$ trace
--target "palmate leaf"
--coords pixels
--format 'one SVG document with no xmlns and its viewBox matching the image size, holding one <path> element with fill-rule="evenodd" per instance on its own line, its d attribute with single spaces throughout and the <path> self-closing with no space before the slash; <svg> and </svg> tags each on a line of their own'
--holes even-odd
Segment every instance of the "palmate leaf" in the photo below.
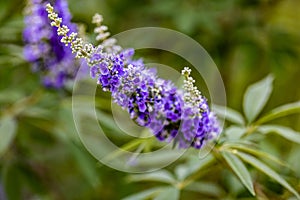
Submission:
<svg viewBox="0 0 300 200">
<path fill-rule="evenodd" d="M 248 154 L 240 152 L 236 152 L 236 156 L 237 154 L 240 158 L 254 167 L 258 170 L 264 173 L 268 176 L 275 180 L 284 187 L 292 193 L 299 199 L 300 199 L 300 197 L 296 190 L 290 186 L 290 184 L 283 179 L 278 173 L 262 162 L 254 157 Z"/>
<path fill-rule="evenodd" d="M 258 131 L 264 134 L 272 133 L 272 132 L 276 133 L 281 136 L 293 142 L 300 144 L 300 133 L 293 130 L 293 129 L 286 127 L 278 125 L 263 125 L 265 126 L 260 126 L 258 129 Z"/>
<path fill-rule="evenodd" d="M 236 156 L 228 152 L 224 152 L 226 151 L 222 152 L 222 156 L 223 156 L 227 163 L 235 173 L 244 185 L 253 196 L 255 196 L 255 192 L 253 186 L 252 180 L 249 172 L 246 167 L 240 159 Z"/>
<path fill-rule="evenodd" d="M 268 100 L 272 91 L 272 88 L 273 76 L 270 75 L 268 76 L 262 80 L 248 87 L 248 88 L 244 96 L 243 107 L 245 115 L 249 123 L 253 121 L 256 118 L 263 108 Z"/>
</svg>

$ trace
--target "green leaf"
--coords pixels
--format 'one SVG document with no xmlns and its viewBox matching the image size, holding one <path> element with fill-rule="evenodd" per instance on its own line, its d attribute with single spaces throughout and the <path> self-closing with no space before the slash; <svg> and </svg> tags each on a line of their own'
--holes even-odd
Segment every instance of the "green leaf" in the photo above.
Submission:
<svg viewBox="0 0 300 200">
<path fill-rule="evenodd" d="M 76 126 L 74 122 L 72 112 L 72 106 L 65 103 L 60 105 L 59 110 L 56 115 L 57 121 L 53 127 L 53 132 L 58 139 L 65 142 L 69 142 L 70 140 L 75 141 L 79 141 L 79 138 L 77 134 Z"/>
<path fill-rule="evenodd" d="M 221 187 L 216 184 L 211 182 L 203 181 L 199 182 L 198 180 L 198 182 L 194 182 L 190 184 L 186 187 L 183 189 L 186 190 L 196 192 L 211 196 L 216 197 L 221 197 L 225 193 Z"/>
<path fill-rule="evenodd" d="M 167 183 L 171 183 L 169 184 L 175 183 L 175 181 L 176 181 L 172 175 L 172 174 L 165 170 L 161 170 L 157 171 L 148 173 L 133 175 L 130 176 L 129 175 L 128 180 L 133 182 L 148 181 L 155 181 Z"/>
<path fill-rule="evenodd" d="M 300 145 L 296 145 L 298 146 L 293 146 L 291 150 L 287 156 L 286 162 L 287 162 L 291 165 L 293 169 L 297 169 L 295 171 L 296 175 L 295 178 L 300 176 L 300 164 L 299 160 L 300 150 Z"/>
<path fill-rule="evenodd" d="M 244 133 L 246 132 L 246 128 L 242 127 L 235 126 L 231 126 L 227 128 L 225 132 L 225 134 L 228 140 L 239 140 Z"/>
<path fill-rule="evenodd" d="M 262 80 L 248 87 L 248 88 L 244 96 L 243 106 L 244 112 L 248 121 L 248 122 L 252 122 L 257 116 L 259 114 L 269 98 L 272 91 L 272 88 L 273 76 L 270 75 L 268 76 Z"/>
<path fill-rule="evenodd" d="M 244 144 L 229 143 L 225 143 L 227 144 L 223 145 L 224 148 L 228 148 L 229 147 L 231 151 L 234 150 L 240 150 L 245 152 L 262 158 L 267 159 L 280 165 L 291 169 L 291 167 L 286 163 L 274 156 L 268 153 L 261 151 L 260 150 L 248 147 Z"/>
<path fill-rule="evenodd" d="M 187 164 L 178 165 L 175 169 L 175 172 L 177 179 L 181 181 L 184 180 L 184 179 L 202 168 L 209 166 L 211 163 L 215 161 L 213 156 L 210 153 L 209 155 L 203 158 L 204 159 L 199 159 L 199 157 L 195 156 L 191 156 Z"/>
<path fill-rule="evenodd" d="M 218 105 L 213 105 L 213 110 L 219 117 L 223 118 L 228 121 L 241 125 L 244 125 L 244 119 L 242 115 L 237 111 L 233 109 L 226 107 Z"/>
<path fill-rule="evenodd" d="M 20 89 L 13 88 L 15 89 L 7 88 L 9 89 L 1 90 L 0 97 L 0 102 L 3 103 L 11 103 L 15 102 L 23 97 L 25 95 L 20 91 L 18 90 Z"/>
<path fill-rule="evenodd" d="M 276 125 L 263 125 L 265 126 L 260 126 L 258 129 L 258 131 L 264 134 L 270 133 L 274 132 L 290 141 L 295 142 L 299 144 L 300 144 L 300 132 L 297 132 L 290 128 L 282 126 Z"/>
<path fill-rule="evenodd" d="M 188 165 L 184 164 L 180 165 L 179 165 L 175 168 L 174 172 L 175 170 L 175 174 L 178 180 L 182 181 L 183 180 L 188 176 L 190 169 Z"/>
<path fill-rule="evenodd" d="M 259 160 L 252 156 L 244 153 L 238 152 L 235 153 L 246 162 L 267 175 L 275 180 L 280 184 L 287 189 L 292 193 L 299 199 L 300 199 L 300 197 L 296 190 L 289 185 L 280 175 L 268 166 Z"/>
<path fill-rule="evenodd" d="M 96 110 L 96 114 L 99 120 L 99 122 L 109 128 L 117 134 L 118 132 L 121 135 L 123 135 L 121 130 L 117 125 L 112 116 L 110 116 L 102 111 L 98 110 Z M 92 112 L 91 114 L 93 114 Z"/>
<path fill-rule="evenodd" d="M 236 174 L 244 185 L 253 196 L 255 196 L 255 192 L 253 186 L 252 180 L 249 172 L 246 167 L 240 159 L 234 155 L 230 153 L 226 152 L 222 152 L 222 155 L 228 164 L 231 168 Z"/>
<path fill-rule="evenodd" d="M 283 117 L 291 114 L 300 113 L 300 101 L 299 101 L 297 102 L 296 102 L 284 105 L 276 108 L 272 110 L 267 114 L 258 120 L 255 124 L 260 124 L 265 123 L 269 121 L 273 120 L 277 118 Z"/>
<path fill-rule="evenodd" d="M 9 200 L 17 200 L 21 199 L 22 189 L 21 191 L 22 185 L 22 181 L 21 179 L 19 170 L 15 164 L 9 163 L 5 163 L 5 164 L 2 171 L 2 179 L 6 195 Z"/>
<path fill-rule="evenodd" d="M 143 191 L 135 194 L 133 194 L 122 199 L 123 200 L 140 200 L 149 199 L 150 197 L 157 196 L 158 193 L 166 187 L 155 187 L 157 188 L 153 188 L 146 190 Z"/>
<path fill-rule="evenodd" d="M 161 191 L 160 194 L 153 200 L 178 200 L 180 195 L 180 191 L 176 188 L 172 187 L 167 187 Z"/>
<path fill-rule="evenodd" d="M 125 144 L 118 149 L 112 152 L 105 157 L 106 160 L 111 160 L 116 159 L 120 156 L 127 152 L 127 151 L 131 151 L 135 149 L 144 142 L 146 141 L 142 138 L 143 139 L 137 138 L 139 139 L 134 139 Z"/>
<path fill-rule="evenodd" d="M 5 152 L 13 140 L 15 136 L 16 132 L 16 128 L 17 124 L 14 118 L 9 117 L 5 117 L 1 119 L 0 120 L 0 156 Z"/>
<path fill-rule="evenodd" d="M 66 144 L 74 157 L 77 163 L 77 166 L 84 176 L 87 182 L 92 186 L 95 188 L 97 188 L 98 187 L 100 182 L 99 177 L 96 170 L 96 161 L 91 160 L 81 149 L 71 142 L 66 142 Z"/>
<path fill-rule="evenodd" d="M 40 184 L 43 182 L 43 178 L 38 175 L 33 169 L 27 167 L 26 165 L 22 164 L 20 165 L 22 166 L 18 166 L 18 168 L 20 176 L 19 178 L 20 178 L 22 185 L 22 187 L 26 186 L 30 191 L 38 196 L 47 192 L 46 185 L 44 184 Z"/>
<path fill-rule="evenodd" d="M 236 175 L 230 171 L 226 170 L 222 170 L 221 177 L 222 175 L 222 180 L 226 186 L 227 189 L 226 194 L 230 193 L 232 195 L 230 196 L 236 197 L 237 195 L 242 193 L 246 191 L 245 186 L 244 186 Z M 232 198 L 231 200 L 233 200 Z"/>
<path fill-rule="evenodd" d="M 51 112 L 49 112 L 49 109 L 47 109 L 39 107 L 29 107 L 28 109 L 24 110 L 25 111 L 21 114 L 28 117 L 38 118 L 41 119 L 41 118 L 44 119 L 49 119 L 51 116 Z"/>
<path fill-rule="evenodd" d="M 157 166 L 166 166 L 178 159 L 180 159 L 183 154 L 183 150 L 179 149 L 169 149 L 165 148 L 167 149 L 162 150 L 158 153 L 154 152 L 154 153 L 152 152 L 151 156 L 144 156 L 138 157 L 136 161 L 137 161 L 138 165 L 142 167 L 152 167 L 157 168 Z"/>
</svg>

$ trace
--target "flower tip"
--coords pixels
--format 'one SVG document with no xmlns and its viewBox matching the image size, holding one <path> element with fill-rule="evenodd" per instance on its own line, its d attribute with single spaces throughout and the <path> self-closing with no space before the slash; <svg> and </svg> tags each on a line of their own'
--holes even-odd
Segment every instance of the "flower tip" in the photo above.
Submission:
<svg viewBox="0 0 300 200">
<path fill-rule="evenodd" d="M 46 10 L 49 12 L 53 12 L 53 8 L 54 9 L 50 3 L 47 3 L 46 6 Z"/>
<path fill-rule="evenodd" d="M 183 76 L 188 77 L 190 75 L 191 71 L 192 70 L 188 67 L 184 67 L 184 68 L 181 73 Z"/>
<path fill-rule="evenodd" d="M 101 24 L 103 20 L 103 19 L 102 15 L 101 15 L 97 13 L 93 16 L 92 21 L 92 23 L 97 24 Z"/>
</svg>

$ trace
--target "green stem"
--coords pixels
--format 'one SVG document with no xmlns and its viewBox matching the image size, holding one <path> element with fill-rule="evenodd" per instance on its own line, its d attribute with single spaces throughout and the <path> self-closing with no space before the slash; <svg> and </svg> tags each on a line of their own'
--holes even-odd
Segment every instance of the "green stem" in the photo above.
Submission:
<svg viewBox="0 0 300 200">
<path fill-rule="evenodd" d="M 257 125 L 251 124 L 253 125 L 249 125 L 246 130 L 246 132 L 243 136 L 242 134 L 242 138 L 244 138 L 250 135 L 256 131 L 258 127 Z"/>
<path fill-rule="evenodd" d="M 30 106 L 36 104 L 39 100 L 42 95 L 42 91 L 40 90 L 38 90 L 31 95 L 20 100 L 7 109 L 3 112 L 3 115 L 17 116 L 19 115 L 26 109 Z"/>
</svg>

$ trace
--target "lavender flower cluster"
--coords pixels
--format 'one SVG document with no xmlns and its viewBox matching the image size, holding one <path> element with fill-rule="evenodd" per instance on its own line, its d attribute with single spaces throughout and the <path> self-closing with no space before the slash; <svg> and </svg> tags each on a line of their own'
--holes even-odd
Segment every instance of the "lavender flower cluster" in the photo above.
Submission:
<svg viewBox="0 0 300 200">
<path fill-rule="evenodd" d="M 98 34 L 97 38 L 101 43 L 96 46 L 86 43 L 66 26 L 54 11 L 54 9 L 49 3 L 47 6 L 48 16 L 51 21 L 51 25 L 57 28 L 58 35 L 62 37 L 62 41 L 65 45 L 70 47 L 77 58 L 84 58 L 90 66 L 90 71 L 91 77 L 97 79 L 97 83 L 101 85 L 103 90 L 112 92 L 112 97 L 117 104 L 128 111 L 130 116 L 135 122 L 141 126 L 148 127 L 159 141 L 173 142 L 181 148 L 187 148 L 191 146 L 197 149 L 201 148 L 209 141 L 217 137 L 220 132 L 220 127 L 214 113 L 210 111 L 207 101 L 194 85 L 195 80 L 190 76 L 191 70 L 187 68 L 182 69 L 182 74 L 185 78 L 183 89 L 176 88 L 171 81 L 160 79 L 157 75 L 155 69 L 150 69 L 146 68 L 142 60 L 134 60 L 132 57 L 134 53 L 133 49 L 123 49 L 115 44 L 116 41 L 112 38 L 108 38 L 109 34 L 106 27 L 101 24 L 103 19 L 99 14 L 93 18 L 93 22 L 98 26 L 95 30 Z"/>
<path fill-rule="evenodd" d="M 48 1 L 42 0 L 29 0 L 26 12 L 27 14 L 25 18 L 25 28 L 23 32 L 23 38 L 25 43 L 24 52 L 24 56 L 26 60 L 32 63 L 32 68 L 34 72 L 37 72 L 42 75 L 43 84 L 48 87 L 60 88 L 64 86 L 67 80 L 74 78 L 79 66 L 78 61 L 76 61 L 70 49 L 66 47 L 60 42 L 61 38 L 56 35 L 57 29 L 58 28 L 50 26 L 45 7 Z M 67 1 L 63 0 L 54 0 L 54 7 L 57 11 L 59 16 L 62 17 L 64 24 L 68 25 L 71 31 L 77 31 L 76 25 L 70 22 L 71 16 L 68 7 Z"/>
</svg>

